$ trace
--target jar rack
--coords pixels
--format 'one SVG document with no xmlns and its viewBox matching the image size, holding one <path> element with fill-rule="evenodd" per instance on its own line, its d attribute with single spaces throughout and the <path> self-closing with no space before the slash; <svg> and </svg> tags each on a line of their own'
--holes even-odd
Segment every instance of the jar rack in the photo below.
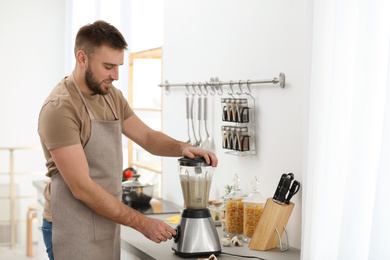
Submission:
<svg viewBox="0 0 390 260">
<path fill-rule="evenodd" d="M 166 80 L 164 84 L 157 85 L 165 89 L 165 94 L 169 96 L 172 87 L 186 87 L 187 90 L 186 95 L 198 96 L 217 95 L 224 96 L 223 86 L 228 86 L 230 90 L 226 93 L 232 98 L 225 98 L 221 97 L 222 109 L 222 121 L 229 124 L 221 125 L 222 142 L 222 146 L 226 151 L 227 154 L 242 156 L 256 154 L 255 142 L 256 132 L 256 125 L 255 118 L 256 104 L 255 99 L 251 94 L 251 85 L 264 84 L 278 84 L 281 88 L 285 88 L 285 74 L 281 72 L 278 77 L 274 77 L 272 80 L 221 81 L 217 78 L 210 78 L 210 82 L 176 83 L 170 83 Z M 225 110 L 233 113 L 229 117 L 225 114 Z M 246 90 L 243 90 L 243 85 L 246 85 Z M 244 94 L 249 98 L 242 98 Z M 226 100 L 231 100 L 230 105 Z M 248 102 L 242 106 L 237 104 L 244 104 Z"/>
<path fill-rule="evenodd" d="M 238 93 L 228 93 L 232 98 L 221 98 L 222 122 L 224 123 L 221 127 L 222 143 L 222 147 L 225 151 L 226 154 L 236 155 L 239 156 L 252 155 L 256 154 L 255 142 L 256 134 L 256 111 L 256 101 L 250 93 L 243 93 L 249 98 L 242 98 L 242 96 L 234 96 Z"/>
</svg>

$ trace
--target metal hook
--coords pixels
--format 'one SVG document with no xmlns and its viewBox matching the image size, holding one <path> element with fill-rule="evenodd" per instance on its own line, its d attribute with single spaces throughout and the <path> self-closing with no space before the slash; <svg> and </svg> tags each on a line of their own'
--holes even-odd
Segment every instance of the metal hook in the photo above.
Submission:
<svg viewBox="0 0 390 260">
<path fill-rule="evenodd" d="M 187 82 L 185 86 L 186 86 L 187 92 L 184 94 L 187 96 L 189 96 L 191 93 L 189 89 L 189 83 Z"/>
<path fill-rule="evenodd" d="M 192 93 L 190 94 L 194 96 L 199 93 L 196 92 L 196 88 L 194 88 L 198 85 L 194 82 L 193 81 L 192 88 L 194 92 L 195 93 Z"/>
<path fill-rule="evenodd" d="M 215 81 L 218 82 L 218 86 L 215 88 L 219 91 L 218 92 L 217 91 L 218 95 L 222 96 L 223 94 L 222 85 L 221 80 L 220 82 L 218 76 L 217 78 L 216 76 Z"/>
<path fill-rule="evenodd" d="M 205 94 L 202 90 L 200 85 L 200 89 L 203 95 L 206 96 L 208 95 L 207 84 L 209 83 L 205 82 L 205 83 L 201 85 L 204 87 L 205 91 Z"/>
<path fill-rule="evenodd" d="M 168 95 L 170 94 L 170 87 L 167 79 L 165 82 L 165 94 Z"/>
<path fill-rule="evenodd" d="M 210 93 L 212 96 L 216 94 L 216 89 L 214 85 L 215 83 L 215 81 L 213 77 L 210 78 L 210 83 L 207 84 L 209 85 L 211 90 L 213 91 Z"/>
<path fill-rule="evenodd" d="M 229 82 L 229 86 L 231 90 L 232 91 L 227 93 L 230 95 L 231 95 L 235 92 L 233 90 L 233 86 L 234 84 L 232 80 Z"/>
<path fill-rule="evenodd" d="M 201 85 L 200 81 L 198 84 L 193 83 L 195 84 L 193 88 L 194 88 L 195 93 L 199 96 L 202 96 Z M 199 94 L 195 87 L 198 86 L 198 88 L 200 91 L 200 92 Z"/>
<path fill-rule="evenodd" d="M 203 96 L 202 95 L 206 96 L 208 93 L 207 92 L 207 88 L 206 90 L 206 94 L 204 94 L 204 92 L 202 90 L 202 86 L 204 86 L 204 83 L 203 85 L 200 81 L 198 84 L 198 89 L 199 87 L 200 94 L 198 93 L 199 96 Z"/>
<path fill-rule="evenodd" d="M 207 85 L 209 85 L 211 90 L 210 93 L 213 97 L 216 93 L 214 86 L 211 84 L 206 82 L 205 85 L 206 91 L 207 89 Z"/>
<path fill-rule="evenodd" d="M 251 85 L 250 80 L 247 80 L 246 85 L 249 91 L 250 92 L 245 92 L 245 94 L 249 94 L 247 95 L 251 94 L 250 83 Z"/>
<path fill-rule="evenodd" d="M 238 86 L 240 90 L 240 93 L 236 92 L 237 96 L 238 95 L 244 94 L 243 93 L 241 86 L 243 83 L 241 83 L 241 79 L 240 81 L 239 79 Z"/>
</svg>

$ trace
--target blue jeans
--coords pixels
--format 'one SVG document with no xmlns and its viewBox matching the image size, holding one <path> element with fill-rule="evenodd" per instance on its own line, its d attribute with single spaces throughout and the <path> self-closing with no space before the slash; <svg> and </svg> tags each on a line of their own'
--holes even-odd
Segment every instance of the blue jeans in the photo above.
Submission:
<svg viewBox="0 0 390 260">
<path fill-rule="evenodd" d="M 46 246 L 46 251 L 50 260 L 54 260 L 52 242 L 52 222 L 50 222 L 45 219 L 43 219 L 42 229 L 44 242 Z"/>
</svg>

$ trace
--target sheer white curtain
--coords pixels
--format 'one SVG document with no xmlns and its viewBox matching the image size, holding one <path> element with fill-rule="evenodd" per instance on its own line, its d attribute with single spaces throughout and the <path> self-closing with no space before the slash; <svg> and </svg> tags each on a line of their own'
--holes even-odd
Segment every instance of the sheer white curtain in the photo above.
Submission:
<svg viewBox="0 0 390 260">
<path fill-rule="evenodd" d="M 309 135 L 308 140 L 307 171 L 304 178 L 303 211 L 303 242 L 301 259 L 315 260 L 320 259 L 390 259 L 390 251 L 387 247 L 390 230 L 390 195 L 387 186 L 390 182 L 390 19 L 390 0 L 318 0 L 313 2 L 313 20 L 310 95 Z"/>
</svg>

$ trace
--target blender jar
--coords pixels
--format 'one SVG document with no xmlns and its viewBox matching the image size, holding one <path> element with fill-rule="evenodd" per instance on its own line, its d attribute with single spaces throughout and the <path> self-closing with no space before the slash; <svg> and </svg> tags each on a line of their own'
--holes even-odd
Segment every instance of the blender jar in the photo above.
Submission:
<svg viewBox="0 0 390 260">
<path fill-rule="evenodd" d="M 244 206 L 242 200 L 245 195 L 244 194 L 239 185 L 240 180 L 236 173 L 234 180 L 235 183 L 232 190 L 225 198 L 225 216 L 226 232 L 225 237 L 231 237 L 236 236 L 241 237 L 243 233 L 244 213 Z"/>
<path fill-rule="evenodd" d="M 213 173 L 213 168 L 207 164 L 204 158 L 196 158 L 192 159 L 184 157 L 178 160 L 179 166 L 179 175 L 185 204 L 187 209 L 205 209 L 208 205 L 209 193 L 211 185 Z"/>
<path fill-rule="evenodd" d="M 252 184 L 253 190 L 248 197 L 243 199 L 244 209 L 244 237 L 243 241 L 248 243 L 252 237 L 256 229 L 258 223 L 263 212 L 266 200 L 258 190 L 259 183 L 256 177 Z"/>
</svg>

